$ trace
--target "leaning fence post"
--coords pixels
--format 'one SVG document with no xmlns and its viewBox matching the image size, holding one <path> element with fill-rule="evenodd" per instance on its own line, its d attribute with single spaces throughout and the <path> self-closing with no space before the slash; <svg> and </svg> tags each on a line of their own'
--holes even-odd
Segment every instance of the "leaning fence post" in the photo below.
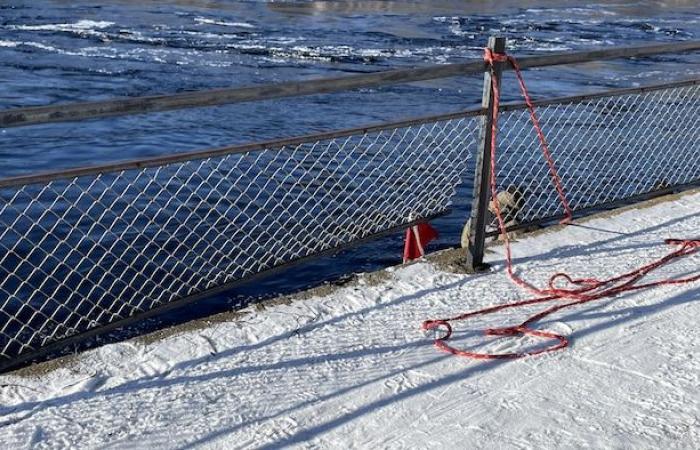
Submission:
<svg viewBox="0 0 700 450">
<path fill-rule="evenodd" d="M 490 194 L 491 143 L 493 138 L 492 131 L 494 100 L 494 95 L 492 87 L 492 75 L 499 87 L 501 82 L 502 62 L 494 61 L 493 70 L 485 70 L 484 79 L 482 105 L 486 110 L 486 114 L 482 117 L 476 162 L 472 206 L 469 220 L 467 224 L 468 237 L 467 268 L 472 271 L 485 270 L 488 266 L 483 263 L 486 233 L 487 217 Z M 491 36 L 488 41 L 488 48 L 495 53 L 505 53 L 506 45 L 506 38 Z"/>
</svg>

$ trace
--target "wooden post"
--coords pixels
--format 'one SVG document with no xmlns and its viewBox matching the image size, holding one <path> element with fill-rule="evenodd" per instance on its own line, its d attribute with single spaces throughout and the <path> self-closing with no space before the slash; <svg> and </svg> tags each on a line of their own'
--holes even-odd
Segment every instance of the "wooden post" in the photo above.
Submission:
<svg viewBox="0 0 700 450">
<path fill-rule="evenodd" d="M 468 248 L 466 266 L 471 271 L 480 271 L 488 269 L 488 265 L 483 263 L 485 244 L 488 207 L 490 196 L 490 180 L 492 129 L 492 114 L 494 106 L 494 95 L 492 87 L 492 75 L 500 89 L 503 62 L 494 62 L 493 71 L 487 70 L 484 75 L 484 80 L 482 100 L 482 106 L 487 109 L 487 113 L 483 116 L 476 162 L 472 208 L 469 221 L 467 222 L 468 230 Z M 506 39 L 502 37 L 492 37 L 488 40 L 488 47 L 495 53 L 505 53 Z"/>
</svg>

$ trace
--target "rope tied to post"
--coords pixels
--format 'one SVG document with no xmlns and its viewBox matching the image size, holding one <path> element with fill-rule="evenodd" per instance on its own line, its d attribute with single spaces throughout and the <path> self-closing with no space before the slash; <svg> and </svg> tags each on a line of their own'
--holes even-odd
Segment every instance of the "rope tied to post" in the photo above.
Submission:
<svg viewBox="0 0 700 450">
<path fill-rule="evenodd" d="M 532 324 L 554 313 L 563 309 L 628 292 L 666 285 L 686 284 L 700 280 L 700 274 L 676 279 L 669 278 L 643 283 L 638 283 L 650 273 L 678 259 L 696 253 L 700 248 L 700 238 L 688 239 L 665 239 L 665 244 L 676 247 L 673 251 L 654 261 L 631 271 L 603 280 L 592 278 L 577 278 L 562 272 L 552 274 L 545 289 L 538 288 L 516 275 L 513 269 L 512 254 L 507 229 L 497 197 L 496 156 L 497 146 L 496 142 L 500 97 L 500 92 L 497 77 L 491 76 L 491 87 L 493 92 L 490 186 L 492 198 L 500 232 L 504 237 L 505 254 L 507 274 L 512 281 L 538 297 L 489 307 L 448 318 L 427 320 L 422 323 L 423 330 L 441 330 L 443 335 L 435 339 L 434 344 L 438 349 L 458 356 L 476 359 L 513 359 L 556 351 L 569 346 L 569 338 L 553 332 L 532 328 Z M 484 334 L 488 336 L 513 337 L 526 335 L 549 340 L 556 340 L 554 344 L 529 351 L 502 353 L 480 353 L 458 349 L 446 343 L 453 334 L 452 322 L 490 314 L 504 310 L 556 301 L 555 304 L 529 317 L 518 325 L 485 329 Z M 495 53 L 489 48 L 485 48 L 484 60 L 493 74 L 495 63 L 509 63 L 513 68 L 517 77 L 521 93 L 524 98 L 556 191 L 565 213 L 562 223 L 569 223 L 573 216 L 546 139 L 542 130 L 532 101 L 528 92 L 519 66 L 515 58 L 504 53 Z"/>
<path fill-rule="evenodd" d="M 520 67 L 517 61 L 514 57 L 504 53 L 495 53 L 488 47 L 484 49 L 484 61 L 489 66 L 489 70 L 493 71 L 494 63 L 509 63 L 514 69 L 518 82 L 520 90 L 525 102 L 530 115 L 530 119 L 537 134 L 541 149 L 549 170 L 552 181 L 555 187 L 560 201 L 564 209 L 565 217 L 561 223 L 568 223 L 572 218 L 572 211 L 567 200 L 562 183 L 557 171 L 553 158 L 549 149 L 549 145 L 543 132 L 532 101 L 524 81 Z M 492 127 L 492 133 L 491 150 L 492 154 L 491 165 L 491 171 L 492 177 L 495 177 L 495 162 L 497 127 L 500 103 L 500 88 L 497 78 L 493 76 L 491 78 L 491 85 L 493 92 Z"/>
</svg>

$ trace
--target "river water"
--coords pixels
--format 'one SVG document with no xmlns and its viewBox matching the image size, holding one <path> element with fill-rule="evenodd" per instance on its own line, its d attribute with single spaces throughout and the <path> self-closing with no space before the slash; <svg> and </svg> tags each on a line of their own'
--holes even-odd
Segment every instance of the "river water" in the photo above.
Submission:
<svg viewBox="0 0 700 450">
<path fill-rule="evenodd" d="M 99 2 L 30 0 L 26 1 L 6 0 L 0 3 L 0 109 L 8 108 L 275 82 L 479 59 L 488 35 L 500 34 L 509 38 L 509 51 L 518 55 L 684 40 L 700 38 L 700 5 L 697 0 L 584 2 L 578 1 L 325 1 L 107 0 Z M 288 136 L 434 113 L 455 111 L 480 103 L 481 78 L 465 77 L 330 95 L 84 122 L 0 130 L 0 177 Z M 665 55 L 649 59 L 605 62 L 529 72 L 529 85 L 535 98 L 589 92 L 615 86 L 632 86 L 700 75 L 698 55 Z M 399 262 L 402 236 L 396 235 L 334 257 L 306 264 L 270 280 L 203 303 L 196 314 L 206 313 L 245 302 L 252 296 L 267 296 Z M 470 181 L 466 179 L 455 201 L 453 214 L 436 222 L 442 235 L 437 247 L 455 244 L 468 211 Z M 518 98 L 512 82 L 505 92 L 506 100 Z"/>
</svg>

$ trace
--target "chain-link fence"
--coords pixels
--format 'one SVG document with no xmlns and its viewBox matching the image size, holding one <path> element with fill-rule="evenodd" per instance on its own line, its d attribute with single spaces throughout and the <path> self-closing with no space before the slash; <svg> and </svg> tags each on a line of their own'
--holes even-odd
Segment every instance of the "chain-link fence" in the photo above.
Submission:
<svg viewBox="0 0 700 450">
<path fill-rule="evenodd" d="M 76 177 L 62 174 L 32 183 L 0 187 L 0 364 L 85 332 L 128 319 L 291 262 L 335 248 L 445 211 L 466 169 L 478 135 L 478 120 L 473 112 L 443 120 L 430 120 L 373 130 L 307 138 L 264 146 L 258 150 L 233 149 L 218 156 L 196 157 L 174 163 L 116 170 L 93 170 Z"/>
<path fill-rule="evenodd" d="M 656 192 L 700 182 L 700 81 L 626 90 L 604 96 L 596 96 L 542 103 L 537 111 L 570 207 L 574 212 L 602 207 Z M 563 217 L 564 211 L 556 191 L 527 110 L 523 105 L 505 107 L 499 119 L 497 170 L 499 198 L 508 226 L 513 227 Z M 496 222 L 492 217 L 491 234 L 495 234 Z"/>
</svg>

